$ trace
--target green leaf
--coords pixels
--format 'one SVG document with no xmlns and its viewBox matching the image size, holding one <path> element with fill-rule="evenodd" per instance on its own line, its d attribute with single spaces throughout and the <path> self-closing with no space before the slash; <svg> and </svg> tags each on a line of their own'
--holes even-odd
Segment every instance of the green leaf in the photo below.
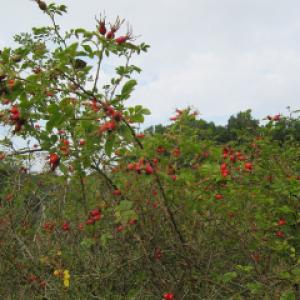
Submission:
<svg viewBox="0 0 300 300">
<path fill-rule="evenodd" d="M 294 292 L 292 291 L 286 291 L 282 293 L 280 297 L 280 300 L 296 300 L 296 297 Z"/>
<path fill-rule="evenodd" d="M 105 145 L 105 151 L 106 155 L 111 156 L 115 140 L 115 134 L 110 134 L 107 139 Z"/>
<path fill-rule="evenodd" d="M 94 239 L 90 238 L 85 238 L 81 241 L 80 245 L 85 248 L 90 248 L 93 244 L 94 246 L 95 242 Z"/>
<path fill-rule="evenodd" d="M 236 278 L 237 277 L 237 273 L 235 272 L 227 272 L 229 273 L 225 273 L 222 277 L 222 281 L 225 283 L 229 282 Z"/>
<path fill-rule="evenodd" d="M 132 79 L 130 80 L 124 84 L 124 85 L 121 92 L 121 99 L 128 99 L 135 86 L 137 85 L 137 81 Z"/>
</svg>

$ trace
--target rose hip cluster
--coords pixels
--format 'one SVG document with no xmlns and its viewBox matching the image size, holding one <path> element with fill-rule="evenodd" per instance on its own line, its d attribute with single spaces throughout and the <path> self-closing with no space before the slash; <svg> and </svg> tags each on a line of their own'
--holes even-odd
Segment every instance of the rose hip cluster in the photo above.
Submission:
<svg viewBox="0 0 300 300">
<path fill-rule="evenodd" d="M 87 225 L 94 225 L 95 223 L 96 222 L 100 220 L 102 216 L 102 215 L 101 211 L 97 208 L 94 209 L 90 211 L 88 220 L 86 222 Z"/>
<path fill-rule="evenodd" d="M 146 175 L 150 175 L 154 173 L 155 172 L 154 165 L 153 165 L 149 162 L 145 161 L 145 159 L 141 158 L 138 162 L 134 163 L 129 163 L 127 166 L 127 170 L 132 171 L 136 171 L 137 174 L 141 174 L 143 171 Z"/>
<path fill-rule="evenodd" d="M 242 161 L 241 162 L 246 160 L 246 156 L 239 151 L 234 151 L 233 149 L 226 147 L 224 147 L 223 150 L 222 157 L 225 161 L 228 160 L 229 160 L 229 162 L 233 164 L 238 161 Z M 221 174 L 223 177 L 228 177 L 226 176 L 230 175 L 230 167 L 228 163 L 227 162 L 223 162 L 220 166 L 220 170 Z M 253 170 L 253 164 L 250 162 L 244 162 L 244 170 L 249 172 Z M 238 171 L 242 169 L 238 165 L 237 169 Z"/>
<path fill-rule="evenodd" d="M 132 30 L 128 28 L 127 33 L 116 38 L 116 34 L 124 22 L 124 20 L 121 20 L 118 16 L 116 20 L 113 24 L 109 24 L 110 29 L 109 30 L 107 29 L 105 17 L 100 16 L 100 20 L 96 20 L 98 24 L 98 32 L 102 35 L 108 40 L 113 40 L 114 38 L 114 42 L 118 45 L 121 45 L 129 41 L 134 39 L 132 32 Z"/>
<path fill-rule="evenodd" d="M 99 129 L 100 134 L 104 133 L 105 132 L 110 132 L 116 129 L 117 125 L 117 123 L 121 121 L 123 118 L 122 112 L 118 111 L 116 111 L 113 107 L 109 106 L 108 106 L 103 107 L 103 108 L 107 117 L 111 118 L 111 119 L 100 126 Z"/>
<path fill-rule="evenodd" d="M 19 109 L 18 106 L 14 105 L 13 105 L 9 111 L 10 111 L 10 119 L 15 126 L 14 132 L 19 132 L 22 128 L 22 127 L 25 123 L 25 119 L 21 118 L 21 114 Z"/>
</svg>

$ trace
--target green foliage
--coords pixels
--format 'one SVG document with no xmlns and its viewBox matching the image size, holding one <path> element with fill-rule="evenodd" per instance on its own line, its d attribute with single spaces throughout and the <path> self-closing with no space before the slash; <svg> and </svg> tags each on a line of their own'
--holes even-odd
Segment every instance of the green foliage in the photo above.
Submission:
<svg viewBox="0 0 300 300">
<path fill-rule="evenodd" d="M 165 293 L 175 294 L 175 299 L 298 299 L 300 279 L 299 265 L 300 185 L 300 151 L 298 135 L 299 118 L 293 115 L 270 117 L 266 125 L 259 125 L 248 110 L 231 117 L 225 127 L 199 119 L 191 109 L 177 110 L 169 126 L 156 125 L 136 135 L 136 130 L 150 111 L 140 105 L 128 108 L 126 104 L 138 82 L 131 77 L 142 70 L 130 63 L 131 56 L 148 50 L 147 44 L 135 45 L 132 35 L 123 44 L 100 33 L 80 28 L 62 34 L 55 18 L 67 11 L 65 6 L 36 1 L 40 9 L 51 18 L 52 26 L 33 29 L 31 34 L 24 33 L 14 37 L 19 46 L 15 49 L 4 48 L 0 55 L 1 124 L 10 131 L 1 143 L 0 162 L 0 277 L 0 297 L 5 299 L 162 299 Z M 109 84 L 101 82 L 102 63 L 110 56 L 125 60 L 124 65 L 118 66 Z M 23 138 L 27 146 L 17 150 L 13 136 Z M 118 18 L 114 24 L 117 28 L 123 22 Z M 38 165 L 39 172 L 34 173 L 31 168 Z M 48 154 L 48 164 L 43 165 Z"/>
</svg>

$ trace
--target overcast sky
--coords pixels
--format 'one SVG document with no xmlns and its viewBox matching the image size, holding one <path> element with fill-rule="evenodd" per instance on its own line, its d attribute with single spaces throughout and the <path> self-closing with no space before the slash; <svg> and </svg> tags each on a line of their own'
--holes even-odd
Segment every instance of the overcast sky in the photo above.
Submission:
<svg viewBox="0 0 300 300">
<path fill-rule="evenodd" d="M 146 123 L 151 124 L 166 122 L 175 109 L 191 105 L 199 110 L 203 118 L 221 124 L 225 123 L 229 116 L 241 110 L 252 109 L 255 116 L 261 118 L 268 114 L 285 113 L 288 105 L 295 109 L 300 109 L 300 0 L 192 0 L 179 1 L 169 0 L 112 0 L 108 1 L 92 0 L 66 0 L 57 2 L 66 4 L 69 8 L 69 15 L 59 20 L 65 29 L 73 27 L 86 27 L 94 30 L 95 23 L 94 16 L 105 10 L 109 19 L 114 19 L 116 15 L 120 15 L 128 20 L 132 25 L 136 34 L 142 34 L 141 40 L 151 45 L 150 51 L 134 61 L 144 70 L 139 77 L 139 85 L 128 104 L 140 103 L 152 110 L 152 116 L 148 117 Z M 34 26 L 48 23 L 47 17 L 40 12 L 31 0 L 15 0 L 7 1 L 1 0 L 0 47 L 11 44 L 13 34 L 30 30 Z"/>
</svg>

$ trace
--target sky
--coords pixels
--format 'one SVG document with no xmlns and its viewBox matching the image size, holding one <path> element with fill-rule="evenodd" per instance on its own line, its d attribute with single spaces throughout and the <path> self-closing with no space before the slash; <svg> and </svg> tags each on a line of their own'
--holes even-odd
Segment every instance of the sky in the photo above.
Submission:
<svg viewBox="0 0 300 300">
<path fill-rule="evenodd" d="M 159 0 L 146 1 L 136 0 L 112 0 L 108 1 L 94 0 L 67 0 L 56 2 L 67 4 L 70 13 L 57 21 L 62 25 L 62 30 L 77 27 L 95 28 L 95 16 L 105 11 L 108 19 L 113 20 L 118 14 L 128 20 L 132 26 L 136 35 L 141 35 L 138 41 L 144 41 L 151 46 L 148 52 L 132 61 L 144 70 L 138 77 L 139 84 L 127 105 L 141 104 L 151 110 L 152 115 L 146 118 L 146 125 L 166 123 L 176 108 L 183 108 L 189 105 L 198 110 L 203 119 L 224 125 L 230 116 L 244 110 L 251 108 L 255 117 L 261 119 L 268 114 L 287 113 L 286 107 L 290 106 L 293 110 L 300 109 L 300 0 L 187 0 L 183 1 Z M 50 24 L 48 18 L 40 12 L 32 0 L 15 0 L 7 1 L 1 0 L 5 5 L 5 13 L 1 12 L 0 47 L 12 45 L 12 36 L 17 33 L 29 31 L 32 27 Z"/>
</svg>

